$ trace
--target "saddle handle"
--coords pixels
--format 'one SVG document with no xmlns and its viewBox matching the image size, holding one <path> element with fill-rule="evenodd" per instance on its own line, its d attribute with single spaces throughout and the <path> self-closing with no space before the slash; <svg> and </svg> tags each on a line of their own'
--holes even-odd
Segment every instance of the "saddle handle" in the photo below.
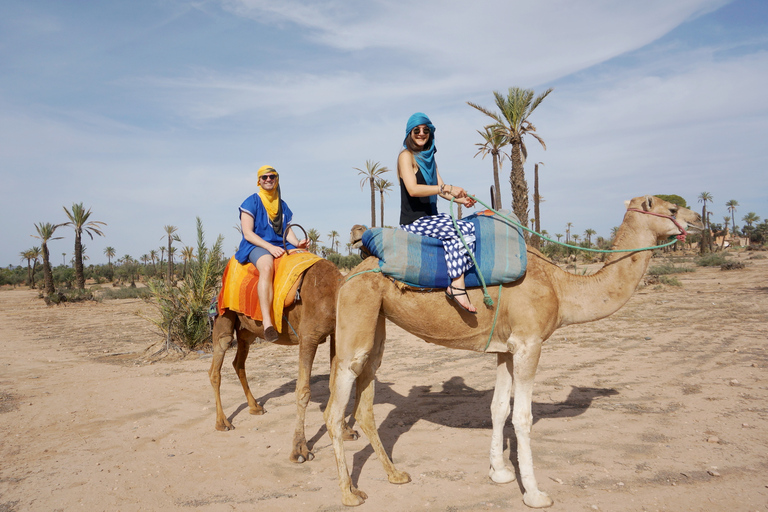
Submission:
<svg viewBox="0 0 768 512">
<path fill-rule="evenodd" d="M 283 247 L 287 254 L 288 253 L 286 235 L 287 237 L 287 234 L 291 228 L 295 227 L 299 228 L 303 232 L 305 240 L 309 238 L 308 237 L 307 233 L 302 226 L 301 226 L 297 224 L 288 224 L 283 231 Z"/>
</svg>

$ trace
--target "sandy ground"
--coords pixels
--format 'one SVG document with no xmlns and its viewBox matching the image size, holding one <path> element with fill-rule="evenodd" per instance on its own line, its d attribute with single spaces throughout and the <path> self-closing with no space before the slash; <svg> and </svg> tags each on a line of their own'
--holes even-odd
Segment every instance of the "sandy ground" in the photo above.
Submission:
<svg viewBox="0 0 768 512">
<path fill-rule="evenodd" d="M 225 408 L 237 430 L 215 432 L 213 394 L 208 380 L 209 354 L 194 353 L 181 360 L 148 363 L 140 357 L 158 338 L 147 321 L 134 313 L 153 311 L 139 299 L 48 307 L 28 290 L 4 290 L 0 298 L 0 511 L 251 511 L 342 511 L 333 454 L 321 414 L 328 397 L 328 349 L 324 344 L 315 363 L 306 432 L 317 458 L 301 465 L 288 462 L 295 413 L 294 390 L 297 348 L 257 344 L 247 363 L 253 393 L 268 411 L 264 416 L 249 416 L 241 388 L 230 366 L 235 350 L 228 351 L 222 386 Z M 768 511 L 768 260 L 742 255 L 747 268 L 727 272 L 713 267 L 676 275 L 683 287 L 641 286 L 627 305 L 612 317 L 594 323 L 560 329 L 545 345 L 536 381 L 532 445 L 538 484 L 555 499 L 554 511 Z M 370 496 L 360 510 L 435 511 L 526 510 L 519 484 L 494 485 L 487 477 L 495 356 L 432 347 L 390 324 L 387 349 L 378 377 L 376 415 L 383 441 L 400 469 L 410 472 L 414 482 L 400 486 L 389 484 L 365 437 L 346 444 L 355 483 Z M 507 424 L 507 451 L 516 464 L 513 428 Z"/>
</svg>

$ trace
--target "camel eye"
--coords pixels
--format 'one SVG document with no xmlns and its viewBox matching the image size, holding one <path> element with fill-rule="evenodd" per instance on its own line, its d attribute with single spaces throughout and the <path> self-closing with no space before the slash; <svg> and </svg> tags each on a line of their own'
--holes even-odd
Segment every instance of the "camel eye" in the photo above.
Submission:
<svg viewBox="0 0 768 512">
<path fill-rule="evenodd" d="M 679 207 L 675 206 L 671 208 L 670 209 L 670 213 L 673 217 L 674 216 L 678 213 Z"/>
</svg>

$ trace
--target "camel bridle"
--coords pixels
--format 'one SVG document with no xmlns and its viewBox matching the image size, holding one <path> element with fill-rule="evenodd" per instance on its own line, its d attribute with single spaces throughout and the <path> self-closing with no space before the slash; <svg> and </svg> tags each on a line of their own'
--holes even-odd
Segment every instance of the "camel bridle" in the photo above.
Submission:
<svg viewBox="0 0 768 512">
<path fill-rule="evenodd" d="M 675 226 L 679 229 L 680 233 L 675 237 L 681 241 L 685 241 L 687 234 L 686 230 L 680 225 L 674 216 L 662 214 L 635 208 L 628 208 L 627 211 L 631 211 L 655 216 L 668 219 L 673 222 Z"/>
</svg>

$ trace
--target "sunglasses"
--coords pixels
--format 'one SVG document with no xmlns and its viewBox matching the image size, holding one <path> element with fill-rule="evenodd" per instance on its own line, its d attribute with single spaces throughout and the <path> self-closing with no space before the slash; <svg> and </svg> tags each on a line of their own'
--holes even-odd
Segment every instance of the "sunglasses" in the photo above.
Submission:
<svg viewBox="0 0 768 512">
<path fill-rule="evenodd" d="M 431 132 L 429 128 L 427 127 L 417 127 L 412 130 L 412 134 L 417 135 L 421 133 L 425 135 L 429 135 Z"/>
<path fill-rule="evenodd" d="M 259 179 L 264 181 L 268 181 L 275 180 L 277 176 L 276 174 L 264 174 L 266 175 L 262 175 Z"/>
</svg>

